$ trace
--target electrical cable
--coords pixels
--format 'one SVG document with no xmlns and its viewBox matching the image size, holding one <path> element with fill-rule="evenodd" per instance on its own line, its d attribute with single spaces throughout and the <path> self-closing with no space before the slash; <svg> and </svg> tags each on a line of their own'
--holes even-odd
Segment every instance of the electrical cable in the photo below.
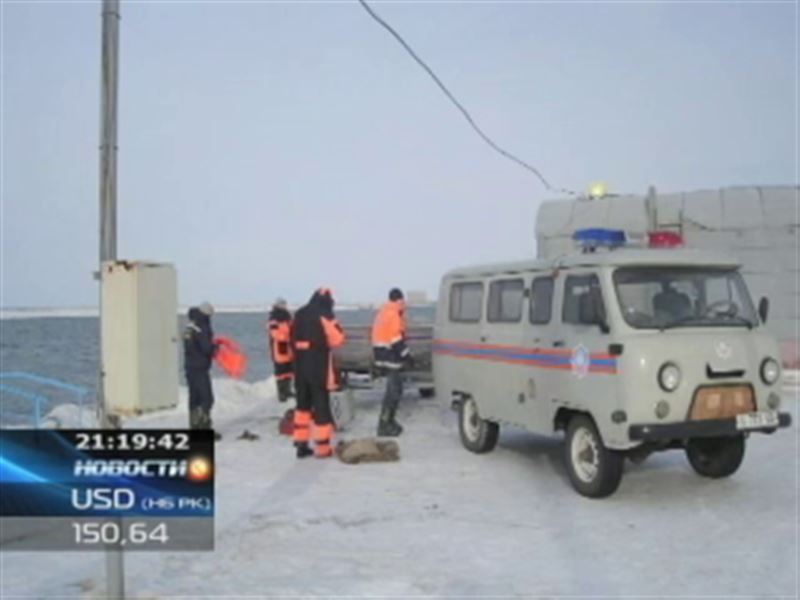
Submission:
<svg viewBox="0 0 800 600">
<path fill-rule="evenodd" d="M 533 173 L 547 190 L 571 194 L 575 194 L 574 191 L 553 187 L 537 168 L 501 147 L 480 128 L 467 110 L 449 90 L 435 73 L 419 56 L 394 28 L 378 15 L 365 0 L 358 0 L 360 4 L 369 15 L 379 24 L 391 34 L 406 51 L 427 73 L 445 95 L 462 114 L 474 131 L 494 150 L 501 155 L 529 171 Z"/>
</svg>

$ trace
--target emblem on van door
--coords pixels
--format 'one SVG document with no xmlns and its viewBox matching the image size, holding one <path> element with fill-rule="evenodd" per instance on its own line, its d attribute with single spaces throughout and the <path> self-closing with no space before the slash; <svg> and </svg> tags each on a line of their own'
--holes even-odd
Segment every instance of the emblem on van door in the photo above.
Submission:
<svg viewBox="0 0 800 600">
<path fill-rule="evenodd" d="M 724 342 L 720 341 L 715 344 L 715 350 L 718 357 L 724 360 L 728 359 L 733 355 L 733 350 L 731 346 Z"/>
<path fill-rule="evenodd" d="M 582 344 L 578 344 L 573 350 L 570 362 L 572 373 L 580 379 L 584 377 L 589 373 L 591 362 L 591 358 L 589 350 Z"/>
</svg>

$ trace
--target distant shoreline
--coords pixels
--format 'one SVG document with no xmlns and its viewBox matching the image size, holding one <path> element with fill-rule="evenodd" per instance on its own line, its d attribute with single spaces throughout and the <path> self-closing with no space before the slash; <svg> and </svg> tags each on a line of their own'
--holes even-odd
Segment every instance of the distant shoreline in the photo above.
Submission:
<svg viewBox="0 0 800 600">
<path fill-rule="evenodd" d="M 0 308 L 0 320 L 13 320 L 43 318 L 97 318 L 100 310 L 96 307 L 30 308 L 21 307 L 19 308 Z M 267 314 L 271 308 L 266 306 L 246 305 L 236 306 L 215 306 L 215 312 L 219 314 L 245 314 L 260 313 Z M 336 311 L 372 310 L 378 308 L 376 304 L 363 303 L 365 304 L 342 304 L 335 307 Z M 189 306 L 179 307 L 178 316 L 185 315 L 188 310 Z M 433 303 L 427 303 L 413 306 L 433 306 Z M 296 310 L 300 306 L 290 306 L 291 310 Z"/>
</svg>

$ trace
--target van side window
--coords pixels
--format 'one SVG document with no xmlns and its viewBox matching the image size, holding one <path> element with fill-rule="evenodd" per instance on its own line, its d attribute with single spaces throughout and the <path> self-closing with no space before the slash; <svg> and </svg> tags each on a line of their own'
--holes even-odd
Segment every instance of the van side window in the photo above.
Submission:
<svg viewBox="0 0 800 600">
<path fill-rule="evenodd" d="M 487 318 L 489 322 L 517 322 L 521 320 L 524 294 L 524 283 L 522 279 L 511 279 L 494 281 L 490 285 L 488 312 Z"/>
<path fill-rule="evenodd" d="M 568 276 L 565 282 L 562 318 L 563 323 L 582 324 L 580 317 L 580 305 L 581 299 L 584 295 L 588 295 L 593 290 L 597 290 L 595 293 L 599 292 L 600 286 L 599 281 L 596 275 L 582 275 L 578 276 Z"/>
<path fill-rule="evenodd" d="M 483 284 L 480 282 L 470 282 L 453 284 L 450 291 L 450 299 L 449 312 L 450 320 L 456 322 L 479 322 L 481 316 L 483 300 Z"/>
<path fill-rule="evenodd" d="M 548 276 L 535 278 L 532 283 L 532 291 L 530 305 L 530 322 L 533 324 L 546 324 L 550 322 L 552 311 L 552 302 L 554 287 L 554 279 Z"/>
</svg>

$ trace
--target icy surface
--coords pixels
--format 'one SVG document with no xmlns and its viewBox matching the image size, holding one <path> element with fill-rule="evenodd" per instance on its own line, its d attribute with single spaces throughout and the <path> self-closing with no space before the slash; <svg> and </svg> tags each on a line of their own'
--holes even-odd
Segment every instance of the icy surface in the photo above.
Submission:
<svg viewBox="0 0 800 600">
<path fill-rule="evenodd" d="M 289 439 L 277 434 L 277 421 L 284 408 L 276 402 L 273 380 L 252 384 L 216 379 L 215 422 L 225 437 L 217 446 L 217 488 L 216 551 L 207 553 L 128 553 L 125 558 L 127 591 L 132 599 L 235 595 L 264 596 L 496 596 L 501 595 L 552 596 L 797 596 L 797 494 L 798 429 L 750 437 L 746 461 L 735 477 L 720 481 L 705 480 L 692 473 L 681 451 L 657 454 L 638 466 L 629 463 L 620 490 L 608 500 L 587 500 L 574 493 L 566 480 L 560 440 L 543 438 L 518 431 L 504 431 L 498 449 L 480 457 L 461 448 L 453 415 L 432 400 L 423 400 L 408 389 L 398 418 L 405 426 L 399 463 L 348 466 L 333 460 L 295 460 Z M 103 597 L 103 553 L 2 553 L 0 597 Z M 380 392 L 366 390 L 356 397 L 356 418 L 342 438 L 373 434 Z M 178 410 L 126 422 L 126 426 L 182 426 L 186 421 L 185 390 Z M 784 407 L 796 417 L 797 391 L 786 391 Z M 245 427 L 262 437 L 253 442 L 234 439 Z"/>
</svg>

